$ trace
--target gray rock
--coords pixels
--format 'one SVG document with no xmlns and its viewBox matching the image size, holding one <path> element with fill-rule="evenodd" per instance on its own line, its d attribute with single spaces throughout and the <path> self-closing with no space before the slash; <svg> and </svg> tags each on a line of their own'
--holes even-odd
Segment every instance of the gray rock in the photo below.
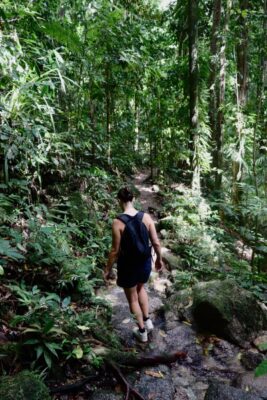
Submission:
<svg viewBox="0 0 267 400">
<path fill-rule="evenodd" d="M 125 396 L 122 394 L 117 394 L 112 391 L 104 390 L 98 390 L 98 391 L 94 393 L 90 396 L 90 400 L 123 400 Z"/>
<path fill-rule="evenodd" d="M 267 379 L 266 375 L 261 376 L 256 378 L 254 374 L 254 372 L 249 372 L 239 377 L 236 382 L 236 386 L 237 386 L 244 390 L 248 390 L 249 392 L 262 398 L 263 399 L 267 399 Z"/>
<path fill-rule="evenodd" d="M 221 383 L 214 382 L 212 383 L 211 383 L 206 393 L 205 398 L 204 400 L 261 400 L 261 398 L 255 395 L 247 393 L 241 390 Z"/>
<path fill-rule="evenodd" d="M 159 365 L 155 367 L 148 367 L 142 370 L 139 379 L 134 382 L 134 388 L 142 394 L 145 399 L 162 400 L 173 400 L 175 391 L 171 377 L 170 369 L 165 365 Z M 153 373 L 161 373 L 163 377 L 162 378 L 149 375 L 150 371 L 153 375 Z"/>
<path fill-rule="evenodd" d="M 254 370 L 264 359 L 265 358 L 264 355 L 254 350 L 249 350 L 242 354 L 241 361 L 242 365 L 248 370 Z"/>
<path fill-rule="evenodd" d="M 188 288 L 177 292 L 171 295 L 167 300 L 165 304 L 166 312 L 166 321 L 167 325 L 175 319 L 185 321 L 183 320 L 193 323 L 192 307 L 193 303 L 193 296 L 192 289 Z M 173 317 L 175 314 L 176 318 Z"/>
<path fill-rule="evenodd" d="M 263 345 L 267 344 L 267 332 L 262 332 L 264 333 L 260 333 L 262 334 L 256 338 L 253 343 L 254 343 L 254 344 L 257 348 L 258 350 L 263 351 L 267 351 L 262 349 L 262 345 Z"/>
<path fill-rule="evenodd" d="M 168 352 L 183 351 L 187 353 L 187 362 L 196 365 L 200 364 L 202 359 L 202 354 L 203 352 L 201 346 L 197 344 L 196 339 L 195 333 L 189 325 L 182 323 L 177 323 L 177 326 L 173 329 L 167 330 L 166 335 L 163 339 L 165 345 Z"/>
<path fill-rule="evenodd" d="M 207 330 L 225 338 L 232 342 L 245 347 L 247 342 L 251 341 L 257 336 L 258 332 L 264 329 L 267 325 L 267 314 L 262 310 L 253 294 L 246 290 L 239 287 L 231 280 L 217 281 L 203 282 L 198 284 L 193 287 L 193 315 L 198 325 L 203 329 Z"/>
</svg>

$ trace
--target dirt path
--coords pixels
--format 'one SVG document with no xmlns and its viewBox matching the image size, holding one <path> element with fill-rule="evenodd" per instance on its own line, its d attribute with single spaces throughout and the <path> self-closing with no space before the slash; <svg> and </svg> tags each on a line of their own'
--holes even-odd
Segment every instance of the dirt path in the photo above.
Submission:
<svg viewBox="0 0 267 400">
<path fill-rule="evenodd" d="M 142 211 L 149 212 L 149 209 L 159 210 L 161 207 L 161 201 L 157 193 L 157 185 L 153 185 L 148 181 L 149 175 L 150 174 L 146 171 L 141 171 L 135 175 L 134 182 L 133 180 L 134 185 L 138 190 L 140 194 L 138 198 L 138 202 L 140 203 Z M 154 215 L 153 212 L 151 216 L 153 216 L 155 221 L 157 221 L 156 212 Z"/>
</svg>

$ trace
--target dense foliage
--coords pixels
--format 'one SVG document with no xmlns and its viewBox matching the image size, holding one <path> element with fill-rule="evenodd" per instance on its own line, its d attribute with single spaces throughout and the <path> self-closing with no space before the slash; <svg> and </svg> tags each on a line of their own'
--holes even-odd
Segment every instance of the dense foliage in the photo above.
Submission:
<svg viewBox="0 0 267 400">
<path fill-rule="evenodd" d="M 117 211 L 114 202 L 115 194 L 124 177 L 142 166 L 151 168 L 151 178 L 162 184 L 165 198 L 165 213 L 171 217 L 168 240 L 181 258 L 184 271 L 177 272 L 176 287 L 193 284 L 196 280 L 230 275 L 266 302 L 267 240 L 267 120 L 266 116 L 267 50 L 266 0 L 174 1 L 167 10 L 161 10 L 157 1 L 95 0 L 18 1 L 3 0 L 0 12 L 0 228 L 1 322 L 14 342 L 6 344 L 1 356 L 3 371 L 11 372 L 16 358 L 25 365 L 53 367 L 55 360 L 81 359 L 86 353 L 93 364 L 99 366 L 100 359 L 92 350 L 92 343 L 100 336 L 110 346 L 119 347 L 118 339 L 107 328 L 110 309 L 96 293 L 103 283 L 102 271 L 110 241 L 110 224 Z M 184 183 L 176 190 L 167 188 L 173 182 Z M 84 334 L 92 338 L 86 344 Z"/>
</svg>

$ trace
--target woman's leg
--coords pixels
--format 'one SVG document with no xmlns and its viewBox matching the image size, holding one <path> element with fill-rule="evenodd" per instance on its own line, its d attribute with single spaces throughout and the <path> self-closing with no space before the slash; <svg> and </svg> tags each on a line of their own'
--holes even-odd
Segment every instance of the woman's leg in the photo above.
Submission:
<svg viewBox="0 0 267 400">
<path fill-rule="evenodd" d="M 135 317 L 139 326 L 139 328 L 143 329 L 144 328 L 144 324 L 142 310 L 140 307 L 138 299 L 137 286 L 135 286 L 131 288 L 124 288 L 124 291 L 129 304 L 130 310 L 132 314 L 134 314 Z"/>
<path fill-rule="evenodd" d="M 142 311 L 143 315 L 144 318 L 148 318 L 149 313 L 149 309 L 148 296 L 143 283 L 139 283 L 138 285 L 137 283 L 137 292 L 139 304 Z"/>
</svg>

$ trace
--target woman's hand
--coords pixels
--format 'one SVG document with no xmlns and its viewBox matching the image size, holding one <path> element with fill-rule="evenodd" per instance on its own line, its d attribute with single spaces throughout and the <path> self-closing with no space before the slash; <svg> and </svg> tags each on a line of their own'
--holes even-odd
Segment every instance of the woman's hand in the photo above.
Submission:
<svg viewBox="0 0 267 400">
<path fill-rule="evenodd" d="M 103 272 L 103 277 L 106 282 L 110 277 L 110 273 L 111 271 L 106 268 L 105 268 Z"/>
<path fill-rule="evenodd" d="M 157 272 L 161 271 L 164 265 L 162 259 L 157 258 L 155 262 L 155 267 L 156 271 L 159 271 Z"/>
</svg>

